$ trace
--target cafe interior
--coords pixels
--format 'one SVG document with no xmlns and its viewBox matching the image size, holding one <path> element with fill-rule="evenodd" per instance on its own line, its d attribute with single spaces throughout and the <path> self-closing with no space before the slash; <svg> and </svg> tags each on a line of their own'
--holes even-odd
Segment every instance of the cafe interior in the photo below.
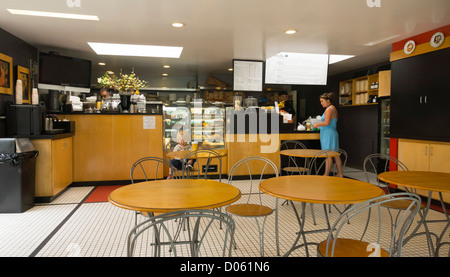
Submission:
<svg viewBox="0 0 450 277">
<path fill-rule="evenodd" d="M 41 257 L 45 258 L 88 257 L 199 257 L 274 258 L 270 260 L 236 260 L 214 271 L 273 271 L 276 263 L 295 257 L 411 257 L 430 258 L 450 256 L 450 128 L 450 82 L 450 2 L 446 0 L 351 0 L 347 1 L 251 0 L 236 1 L 174 0 L 96 0 L 48 0 L 42 1 L 2 0 L 0 10 L 0 257 Z M 201 270 L 179 265 L 168 268 L 177 272 Z"/>
</svg>

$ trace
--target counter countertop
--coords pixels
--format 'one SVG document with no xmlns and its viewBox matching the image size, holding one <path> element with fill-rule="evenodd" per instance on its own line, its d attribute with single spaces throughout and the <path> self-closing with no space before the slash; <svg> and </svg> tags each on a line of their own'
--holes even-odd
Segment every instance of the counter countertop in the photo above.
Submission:
<svg viewBox="0 0 450 277">
<path fill-rule="evenodd" d="M 160 113 L 129 113 L 111 112 L 92 113 L 78 112 L 47 112 L 47 114 L 60 115 L 147 115 L 145 116 L 152 115 L 163 115 Z"/>
<path fill-rule="evenodd" d="M 45 133 L 38 135 L 18 135 L 12 137 L 16 138 L 20 138 L 39 139 L 50 139 L 55 140 L 70 137 L 74 136 L 74 132 L 67 132 L 63 133 L 59 133 L 55 134 L 49 133 Z"/>
</svg>

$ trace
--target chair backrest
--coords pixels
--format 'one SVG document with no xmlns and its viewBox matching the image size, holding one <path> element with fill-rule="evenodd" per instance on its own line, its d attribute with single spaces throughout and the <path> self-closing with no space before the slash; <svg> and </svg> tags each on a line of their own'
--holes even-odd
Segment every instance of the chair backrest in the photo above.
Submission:
<svg viewBox="0 0 450 277">
<path fill-rule="evenodd" d="M 199 149 L 200 150 L 191 151 L 182 159 L 183 163 L 183 178 L 192 178 L 191 172 L 186 171 L 186 165 L 189 159 L 194 159 L 197 161 L 193 165 L 198 179 L 200 177 L 204 168 L 204 179 L 208 179 L 208 173 L 212 173 L 210 165 L 216 158 L 218 163 L 218 169 L 219 181 L 221 181 L 222 169 L 222 161 L 221 156 L 217 152 L 213 150 Z M 202 167 L 199 159 L 206 159 L 206 163 L 203 169 Z"/>
<path fill-rule="evenodd" d="M 178 179 L 182 177 L 178 172 L 178 171 L 170 162 L 158 157 L 143 157 L 135 162 L 131 167 L 130 171 L 130 175 L 131 183 L 134 183 L 137 179 L 141 180 L 144 177 L 145 181 L 154 180 L 159 179 L 157 175 L 160 168 L 168 167 L 172 172 L 172 178 Z M 143 174 L 140 178 L 136 176 L 139 172 Z M 150 176 L 150 172 L 154 172 L 154 177 Z"/>
<path fill-rule="evenodd" d="M 326 158 L 332 156 L 328 156 L 330 152 L 335 152 L 339 153 L 339 157 L 341 158 L 342 164 L 342 170 L 344 171 L 346 164 L 348 156 L 346 151 L 342 149 L 325 149 L 327 150 L 322 150 L 315 155 L 310 161 L 308 165 L 308 175 L 320 174 L 318 173 L 325 168 Z M 336 165 L 334 162 L 333 165 L 330 171 L 331 172 L 335 172 L 336 170 Z"/>
<path fill-rule="evenodd" d="M 402 249 L 404 237 L 411 225 L 420 208 L 421 200 L 418 195 L 410 193 L 393 193 L 374 198 L 351 207 L 341 214 L 332 226 L 328 235 L 325 254 L 330 253 L 330 256 L 334 256 L 336 243 L 342 234 L 347 239 L 355 238 L 370 243 L 368 251 L 375 250 L 371 255 L 378 256 L 380 247 L 389 253 L 389 257 L 402 256 Z M 391 224 L 389 217 L 382 213 L 387 211 L 382 206 L 389 202 L 395 202 L 398 201 L 410 201 L 410 205 L 397 216 L 398 220 L 392 235 L 388 232 L 383 232 L 383 229 L 390 228 Z M 366 222 L 365 228 L 357 228 L 355 222 L 358 222 L 358 218 Z M 368 220 L 372 217 L 378 220 Z M 388 226 L 383 228 L 383 225 Z M 352 220 L 351 224 L 348 223 Z M 369 212 L 371 216 L 368 216 Z"/>
<path fill-rule="evenodd" d="M 363 164 L 363 168 L 366 178 L 366 182 L 374 184 L 381 187 L 385 187 L 389 190 L 389 185 L 382 181 L 377 178 L 378 174 L 389 171 L 389 164 L 394 162 L 397 166 L 397 170 L 402 171 L 408 171 L 408 168 L 402 162 L 395 158 L 385 154 L 379 153 L 374 153 L 376 154 L 371 154 L 366 157 Z"/>
<path fill-rule="evenodd" d="M 206 257 L 216 256 L 220 257 L 231 256 L 235 229 L 235 222 L 231 217 L 224 213 L 212 210 L 180 210 L 155 216 L 135 226 L 129 234 L 127 242 L 127 254 L 129 257 L 136 256 L 170 256 L 181 257 L 188 256 L 199 257 L 203 252 Z M 180 231 L 180 222 L 189 222 L 192 224 L 184 224 L 189 230 Z M 155 244 L 159 247 L 153 248 L 151 246 L 155 247 Z M 182 232 L 177 234 L 177 230 Z M 148 242 L 154 240 L 152 244 Z M 214 248 L 209 246 L 214 244 Z"/>
<path fill-rule="evenodd" d="M 299 172 L 300 172 L 302 158 L 297 158 L 292 156 L 288 156 L 280 155 L 280 163 L 282 166 L 282 168 L 287 167 L 296 167 Z M 305 149 L 307 148 L 304 144 L 299 141 L 295 140 L 284 140 L 280 145 L 279 151 L 285 150 L 294 149 Z M 302 167 L 306 168 L 306 164 Z M 286 158 L 287 159 L 287 163 L 285 163 Z"/>
<path fill-rule="evenodd" d="M 248 174 L 250 183 L 248 194 L 247 203 L 249 203 L 252 195 L 259 195 L 259 201 L 261 205 L 262 202 L 261 194 L 258 187 L 259 183 L 261 182 L 265 175 L 270 175 L 275 174 L 275 177 L 279 177 L 278 168 L 270 159 L 264 157 L 258 156 L 252 156 L 240 160 L 234 164 L 229 173 L 228 178 L 228 183 L 233 186 L 233 179 L 235 175 L 236 170 L 242 166 L 248 170 Z M 255 168 L 261 169 L 261 174 L 252 174 L 252 167 Z M 274 173 L 270 173 L 267 171 L 270 167 Z M 256 191 L 253 190 L 256 186 Z"/>
</svg>

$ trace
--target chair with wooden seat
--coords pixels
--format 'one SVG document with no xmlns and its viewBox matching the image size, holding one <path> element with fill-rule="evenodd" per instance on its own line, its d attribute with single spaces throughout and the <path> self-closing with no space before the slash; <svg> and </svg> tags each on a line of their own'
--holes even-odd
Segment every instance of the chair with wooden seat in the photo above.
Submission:
<svg viewBox="0 0 450 277">
<path fill-rule="evenodd" d="M 158 257 L 165 256 L 186 257 L 184 256 L 198 257 L 202 256 L 209 257 L 223 257 L 232 255 L 232 247 L 234 239 L 235 225 L 234 220 L 227 214 L 211 210 L 180 210 L 153 217 L 137 225 L 130 231 L 127 242 L 127 256 L 153 256 Z M 186 222 L 193 221 L 193 225 L 188 226 L 190 235 L 186 237 L 177 237 L 178 233 L 174 235 L 174 230 L 179 225 L 177 221 Z M 149 238 L 155 238 L 154 243 L 148 244 Z M 222 229 L 219 232 L 215 226 L 222 225 Z M 214 248 L 209 246 L 214 244 Z"/>
<path fill-rule="evenodd" d="M 272 161 L 264 157 L 256 156 L 245 158 L 239 161 L 231 168 L 228 179 L 228 184 L 235 185 L 233 179 L 239 169 L 241 176 L 243 172 L 248 173 L 250 185 L 249 191 L 243 192 L 248 195 L 248 196 L 244 203 L 232 204 L 226 207 L 226 211 L 231 215 L 246 218 L 255 218 L 258 229 L 260 248 L 260 255 L 264 257 L 264 229 L 267 216 L 271 215 L 276 210 L 263 204 L 261 193 L 258 186 L 265 174 L 275 175 L 275 177 L 278 177 L 278 168 Z M 252 174 L 252 169 L 261 169 L 261 174 L 255 175 Z M 278 233 L 276 232 L 276 236 L 277 246 L 278 248 Z M 261 227 L 259 220 L 262 220 Z M 260 177 L 255 180 L 254 177 Z M 258 197 L 258 201 L 254 199 Z"/>
<path fill-rule="evenodd" d="M 379 153 L 375 153 L 367 156 L 364 161 L 363 168 L 366 179 L 366 182 L 371 183 L 380 187 L 384 189 L 386 193 L 392 193 L 394 192 L 390 186 L 384 182 L 378 179 L 378 174 L 389 171 L 390 164 L 395 164 L 398 171 L 408 171 L 408 168 L 399 160 L 395 158 L 388 155 Z M 397 201 L 393 202 L 388 202 L 382 205 L 388 209 L 391 221 L 391 234 L 397 222 L 398 214 L 394 218 L 394 216 L 391 210 L 394 210 L 398 212 L 403 210 L 409 207 L 410 202 L 406 201 Z M 426 207 L 422 202 L 420 206 L 421 211 Z M 410 192 L 416 193 L 416 189 L 410 189 Z"/>
<path fill-rule="evenodd" d="M 419 211 L 421 200 L 418 195 L 411 193 L 395 193 L 385 195 L 354 205 L 341 214 L 331 227 L 326 240 L 319 243 L 317 249 L 317 255 L 323 257 L 401 257 L 405 234 L 407 232 Z M 383 225 L 387 225 L 391 223 L 383 217 L 381 206 L 404 201 L 410 203 L 406 209 L 402 210 L 392 234 L 386 237 L 386 233 L 383 233 Z M 362 221 L 366 224 L 360 228 L 355 227 L 355 224 L 347 224 L 351 218 L 355 222 Z M 369 212 L 378 219 L 369 221 L 367 215 Z"/>
<path fill-rule="evenodd" d="M 344 170 L 347 160 L 348 156 L 346 151 L 342 149 L 325 149 L 327 150 L 322 150 L 315 155 L 310 161 L 308 165 L 308 170 L 307 175 L 318 175 L 325 171 L 327 157 L 331 157 L 330 152 L 336 152 L 338 153 L 342 163 L 342 170 Z M 330 169 L 330 173 L 337 172 L 337 168 L 334 162 Z M 313 220 L 314 225 L 316 225 L 316 221 L 312 204 L 311 205 L 311 209 Z M 332 205 L 339 213 L 343 213 L 336 205 Z M 331 212 L 331 205 L 329 205 L 329 212 Z M 325 212 L 327 205 L 324 205 Z"/>
<path fill-rule="evenodd" d="M 303 166 L 299 158 L 297 158 L 292 156 L 288 156 L 280 155 L 280 159 L 282 166 L 281 171 L 285 171 L 288 175 L 299 174 L 304 174 L 308 172 L 307 163 L 307 158 L 304 159 L 303 164 Z M 280 145 L 280 151 L 284 150 L 295 149 L 306 149 L 305 145 L 299 141 L 293 140 L 285 140 L 287 141 L 283 141 Z M 284 166 L 283 162 L 283 158 L 285 157 L 287 158 L 287 162 Z"/>
<path fill-rule="evenodd" d="M 200 178 L 203 176 L 204 179 L 208 179 L 208 173 L 211 173 L 212 166 L 211 166 L 214 161 L 217 161 L 218 169 L 218 178 L 220 183 L 222 175 L 222 160 L 220 154 L 213 150 L 199 149 L 194 151 L 189 152 L 182 160 L 183 164 L 182 168 L 182 172 L 183 178 L 194 178 L 192 177 Z M 202 167 L 198 159 L 207 159 L 206 163 L 202 169 Z M 187 167 L 189 160 L 196 160 L 191 167 Z M 204 176 L 202 173 L 203 170 Z"/>
<path fill-rule="evenodd" d="M 158 171 L 159 173 L 161 168 L 164 173 L 164 167 L 167 167 L 172 173 L 172 179 L 181 179 L 181 175 L 175 167 L 168 161 L 158 157 L 144 157 L 139 159 L 131 166 L 130 173 L 130 180 L 132 184 L 138 181 L 149 181 L 158 179 Z M 154 216 L 154 214 L 136 212 L 135 219 L 135 225 L 137 225 L 137 218 L 139 214 L 149 217 L 150 216 Z M 150 172 L 154 172 L 154 176 L 150 175 Z"/>
</svg>

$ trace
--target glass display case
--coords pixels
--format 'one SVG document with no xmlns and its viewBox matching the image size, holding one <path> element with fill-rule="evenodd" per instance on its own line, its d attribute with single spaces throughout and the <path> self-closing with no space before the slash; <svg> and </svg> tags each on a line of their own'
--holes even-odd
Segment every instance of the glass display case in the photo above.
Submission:
<svg viewBox="0 0 450 277">
<path fill-rule="evenodd" d="M 380 132 L 379 130 L 380 136 L 380 153 L 384 154 L 389 155 L 390 141 L 390 98 L 379 98 L 380 112 Z"/>
<path fill-rule="evenodd" d="M 182 139 L 189 143 L 197 141 L 199 145 L 199 149 L 219 149 L 224 148 L 224 140 L 225 122 L 224 118 L 225 112 L 225 107 L 221 104 L 212 104 L 201 101 L 195 101 L 190 103 L 176 102 L 168 105 L 164 105 L 163 109 L 164 113 L 164 151 L 171 151 L 176 145 Z"/>
</svg>

